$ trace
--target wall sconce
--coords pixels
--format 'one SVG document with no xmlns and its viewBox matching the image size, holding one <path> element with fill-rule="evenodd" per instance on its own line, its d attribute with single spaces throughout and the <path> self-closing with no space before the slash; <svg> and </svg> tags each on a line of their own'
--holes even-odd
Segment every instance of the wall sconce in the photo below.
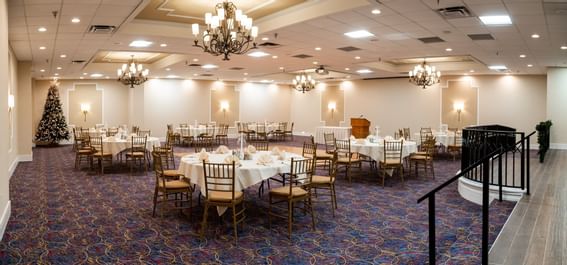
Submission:
<svg viewBox="0 0 567 265">
<path fill-rule="evenodd" d="M 8 104 L 9 112 L 11 112 L 15 105 L 15 100 L 13 95 L 11 94 L 9 95 L 8 96 Z"/>
<path fill-rule="evenodd" d="M 90 104 L 86 103 L 83 103 L 80 105 L 81 109 L 82 114 L 83 112 L 84 118 L 85 123 L 86 121 L 86 117 L 88 113 L 90 110 Z"/>
<path fill-rule="evenodd" d="M 229 108 L 229 104 L 228 101 L 221 101 L 220 104 L 221 109 L 223 113 L 223 119 L 226 120 L 226 112 Z"/>
<path fill-rule="evenodd" d="M 331 118 L 334 119 L 334 113 L 336 109 L 336 102 L 329 102 L 328 104 L 328 108 L 331 112 Z"/>
<path fill-rule="evenodd" d="M 455 111 L 457 112 L 458 116 L 458 121 L 459 123 L 461 119 L 460 118 L 462 110 L 463 112 L 464 107 L 464 103 L 462 102 L 455 102 L 453 105 Z"/>
</svg>

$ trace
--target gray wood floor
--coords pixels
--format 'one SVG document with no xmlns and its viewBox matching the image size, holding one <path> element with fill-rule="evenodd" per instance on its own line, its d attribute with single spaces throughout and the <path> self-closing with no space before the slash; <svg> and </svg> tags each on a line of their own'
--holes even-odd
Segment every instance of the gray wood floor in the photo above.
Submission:
<svg viewBox="0 0 567 265">
<path fill-rule="evenodd" d="M 537 264 L 542 265 L 560 264 L 567 265 L 567 150 L 550 150 L 546 156 L 545 163 L 541 164 L 535 158 L 531 160 L 531 195 L 523 197 L 517 205 L 491 250 L 489 260 L 490 264 L 507 265 Z"/>
</svg>

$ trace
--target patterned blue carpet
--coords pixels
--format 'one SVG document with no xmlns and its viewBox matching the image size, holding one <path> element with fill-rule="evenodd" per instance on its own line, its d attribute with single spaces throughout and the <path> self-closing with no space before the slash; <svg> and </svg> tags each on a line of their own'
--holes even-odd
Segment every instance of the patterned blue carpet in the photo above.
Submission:
<svg viewBox="0 0 567 265">
<path fill-rule="evenodd" d="M 452 176 L 459 169 L 459 163 L 446 160 L 435 160 L 436 178 L 411 176 L 407 178 L 404 188 L 398 178 L 387 179 L 386 188 L 382 188 L 376 174 L 367 172 L 350 183 L 340 176 L 337 184 L 338 208 L 337 215 L 333 218 L 328 204 L 316 204 L 316 231 L 311 230 L 310 217 L 299 212 L 296 216 L 292 240 L 287 239 L 287 222 L 276 220 L 268 229 L 267 209 L 268 195 L 258 198 L 256 186 L 245 190 L 247 217 L 244 228 L 239 229 L 239 240 L 235 244 L 230 218 L 210 218 L 204 241 L 199 239 L 199 231 L 203 208 L 196 205 L 196 192 L 192 219 L 172 211 L 161 217 L 151 218 L 153 189 L 155 180 L 153 173 L 128 175 L 128 167 L 114 165 L 103 177 L 85 170 L 74 170 L 74 155 L 69 145 L 55 148 L 34 148 L 34 162 L 20 163 L 10 183 L 12 214 L 0 246 L 0 264 L 427 264 L 428 252 L 427 202 L 417 205 L 416 199 Z M 437 195 L 437 235 L 439 264 L 480 264 L 481 207 L 461 199 L 454 184 Z M 490 238 L 493 242 L 513 208 L 514 203 L 493 201 L 490 210 Z M 297 146 L 303 139 L 297 139 L 288 145 Z M 192 152 L 187 148 L 177 148 L 176 152 Z"/>
</svg>

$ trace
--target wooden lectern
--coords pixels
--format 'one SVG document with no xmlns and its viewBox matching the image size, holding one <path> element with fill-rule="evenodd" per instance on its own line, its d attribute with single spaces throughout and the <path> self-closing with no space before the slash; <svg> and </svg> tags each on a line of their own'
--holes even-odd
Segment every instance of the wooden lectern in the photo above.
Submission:
<svg viewBox="0 0 567 265">
<path fill-rule="evenodd" d="M 351 118 L 352 135 L 356 138 L 366 138 L 369 134 L 370 121 L 364 118 Z"/>
</svg>

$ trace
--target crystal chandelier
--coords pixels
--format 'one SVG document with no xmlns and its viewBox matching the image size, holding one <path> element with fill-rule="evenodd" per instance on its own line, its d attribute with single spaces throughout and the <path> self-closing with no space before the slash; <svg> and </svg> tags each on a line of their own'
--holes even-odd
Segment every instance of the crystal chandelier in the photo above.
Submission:
<svg viewBox="0 0 567 265">
<path fill-rule="evenodd" d="M 303 74 L 297 75 L 293 81 L 293 85 L 296 90 L 304 93 L 311 90 L 315 88 L 316 84 L 316 82 L 311 76 L 304 73 Z"/>
<path fill-rule="evenodd" d="M 223 60 L 229 60 L 229 54 L 243 54 L 252 48 L 256 47 L 255 39 L 258 35 L 258 27 L 252 25 L 252 18 L 248 17 L 231 2 L 224 1 L 215 5 L 215 15 L 208 13 L 205 14 L 205 23 L 207 27 L 203 33 L 202 38 L 202 44 L 200 44 L 198 39 L 199 31 L 199 24 L 192 24 L 192 32 L 195 37 L 194 46 L 202 48 L 206 52 L 215 56 L 224 55 Z M 252 41 L 252 47 L 250 45 Z"/>
<path fill-rule="evenodd" d="M 413 70 L 409 72 L 409 82 L 413 83 L 418 86 L 421 86 L 424 90 L 426 87 L 440 82 L 440 78 L 441 74 L 439 70 L 437 72 L 435 66 L 431 66 L 427 64 L 424 59 L 422 64 L 415 66 Z"/>
<path fill-rule="evenodd" d="M 149 73 L 149 69 L 143 69 L 142 64 L 137 63 L 134 59 L 133 54 L 132 57 L 127 64 L 123 64 L 121 68 L 117 70 L 118 80 L 125 85 L 129 85 L 132 89 L 135 85 L 139 85 L 147 81 L 147 77 Z"/>
</svg>

